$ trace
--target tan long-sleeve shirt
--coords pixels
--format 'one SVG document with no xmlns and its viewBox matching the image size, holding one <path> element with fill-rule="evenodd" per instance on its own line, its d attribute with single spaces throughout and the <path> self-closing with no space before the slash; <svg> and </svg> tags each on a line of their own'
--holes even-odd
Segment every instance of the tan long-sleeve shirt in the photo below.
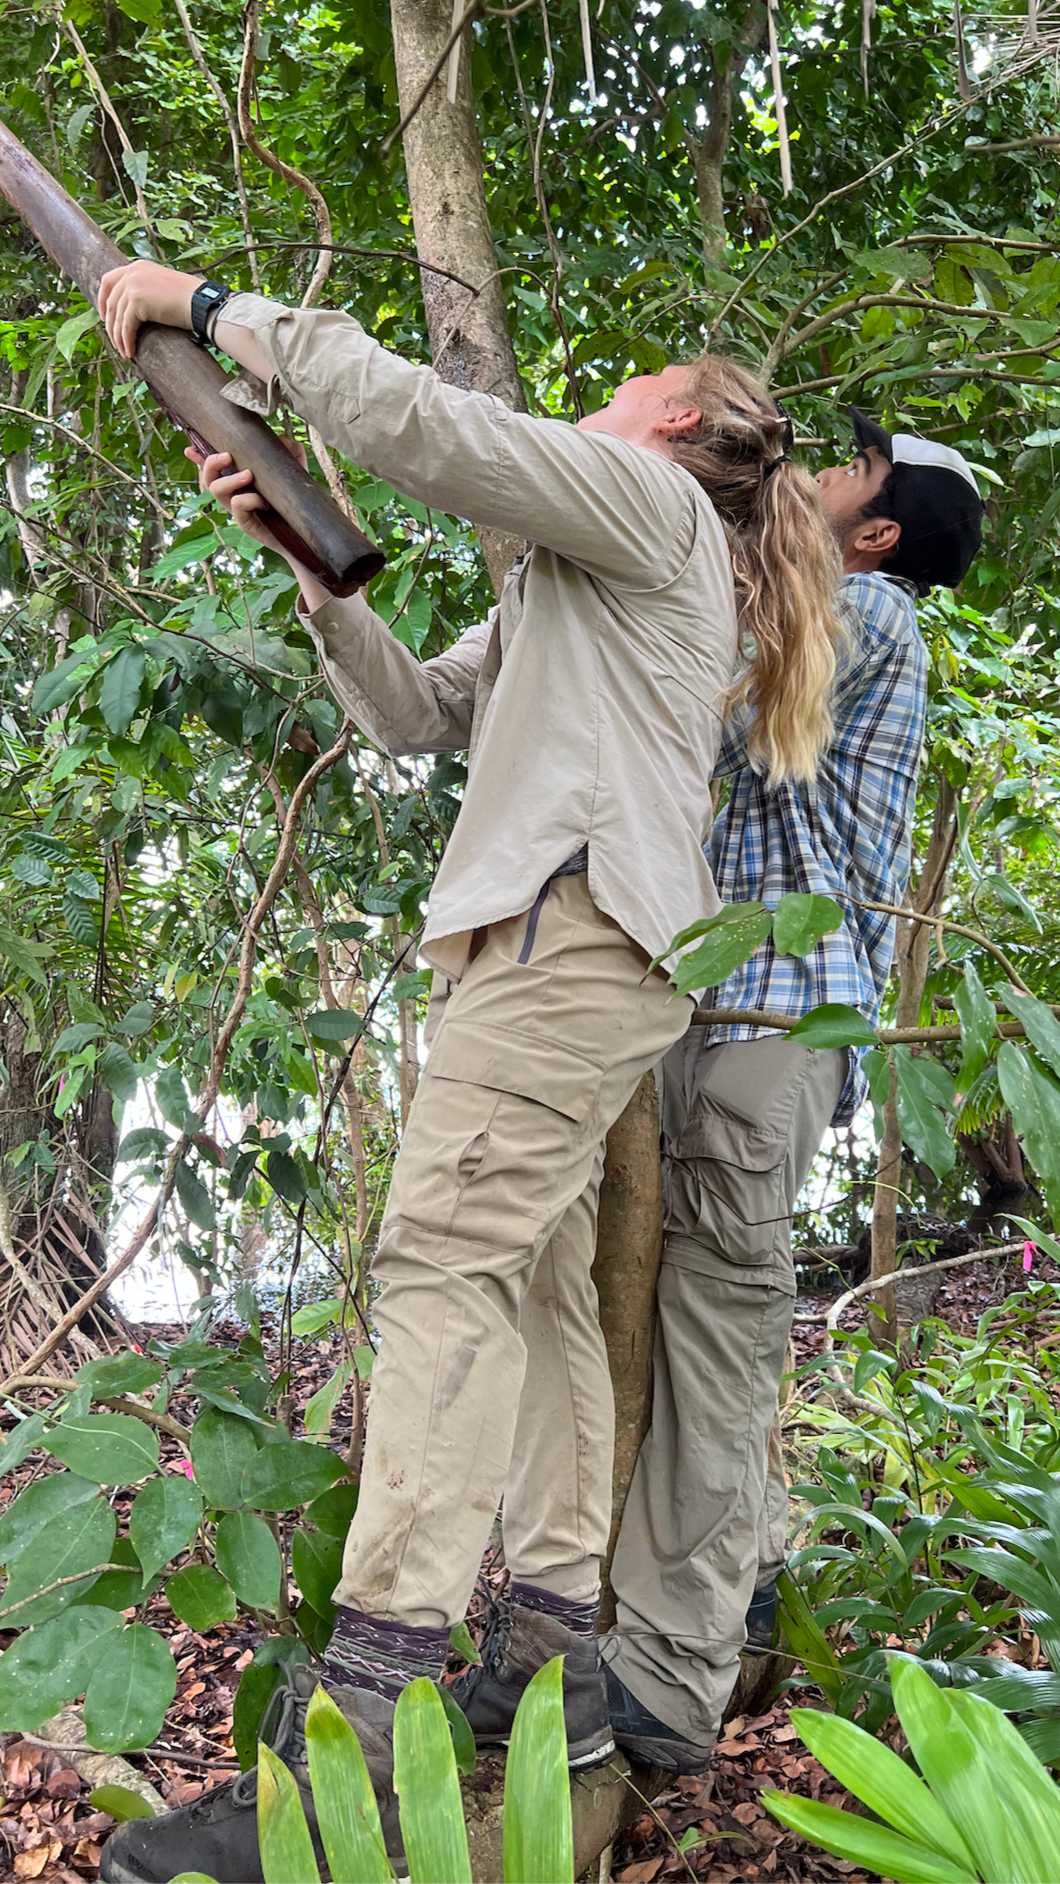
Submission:
<svg viewBox="0 0 1060 1884">
<path fill-rule="evenodd" d="M 652 956 L 665 952 L 677 931 L 720 907 L 702 847 L 711 825 L 710 785 L 721 736 L 720 708 L 737 656 L 737 628 L 732 573 L 723 529 L 710 501 L 691 475 L 657 451 L 562 422 L 515 413 L 490 396 L 461 391 L 384 350 L 347 313 L 293 309 L 242 293 L 225 305 L 224 320 L 253 329 L 272 369 L 268 384 L 243 376 L 225 396 L 264 415 L 287 403 L 350 459 L 412 498 L 470 521 L 529 539 L 530 553 L 510 574 L 491 616 L 442 655 L 421 665 L 360 596 L 329 600 L 307 618 L 335 695 L 365 734 L 391 754 L 469 749 L 465 798 L 431 893 L 422 947 L 425 958 L 455 979 L 464 971 L 473 929 L 528 910 L 545 879 L 586 843 L 592 900 Z"/>
</svg>

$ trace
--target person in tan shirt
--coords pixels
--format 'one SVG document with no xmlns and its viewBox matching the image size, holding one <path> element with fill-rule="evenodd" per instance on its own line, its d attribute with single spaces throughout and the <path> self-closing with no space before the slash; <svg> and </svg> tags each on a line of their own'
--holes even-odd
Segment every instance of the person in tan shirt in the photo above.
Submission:
<svg viewBox="0 0 1060 1884">
<path fill-rule="evenodd" d="M 835 547 L 814 484 L 788 460 L 791 424 L 751 374 L 711 355 L 624 383 L 609 406 L 577 425 L 518 414 L 384 351 L 348 313 L 289 309 L 258 296 L 219 297 L 213 339 L 249 373 L 226 396 L 267 414 L 286 402 L 336 448 L 413 499 L 530 540 L 488 619 L 422 667 L 360 596 L 336 600 L 295 560 L 302 609 L 337 697 L 361 730 L 391 753 L 469 749 L 466 797 L 429 899 L 421 951 L 452 984 L 396 1160 L 375 1262 L 379 1347 L 358 1509 L 348 1534 L 324 1679 L 362 1737 L 392 1855 L 401 1857 L 391 1780 L 392 1705 L 409 1679 L 441 1672 L 502 1497 L 513 1609 L 460 1692 L 479 1739 L 506 1740 L 525 1683 L 552 1654 L 563 1653 L 569 1759 L 577 1766 L 605 1760 L 614 1748 L 595 1633 L 600 1565 L 609 1532 L 613 1408 L 590 1274 L 605 1134 L 645 1073 L 686 1030 L 691 1006 L 652 964 L 682 928 L 719 907 L 702 848 L 712 820 L 709 789 L 743 638 L 742 693 L 754 711 L 754 761 L 769 778 L 810 777 L 827 738 L 837 636 Z M 124 1828 L 108 1846 L 102 1873 L 117 1884 L 142 1884 L 193 1865 L 221 1880 L 261 1876 L 253 1814 L 243 1782 L 210 1805 Z M 140 261 L 105 276 L 99 301 L 111 339 L 128 356 L 142 319 L 189 326 L 196 279 Z M 201 462 L 202 481 L 260 541 L 284 552 L 258 521 L 249 476 L 214 455 Z M 308 1796 L 301 1729 L 308 1678 L 296 1670 L 278 1746 Z"/>
</svg>

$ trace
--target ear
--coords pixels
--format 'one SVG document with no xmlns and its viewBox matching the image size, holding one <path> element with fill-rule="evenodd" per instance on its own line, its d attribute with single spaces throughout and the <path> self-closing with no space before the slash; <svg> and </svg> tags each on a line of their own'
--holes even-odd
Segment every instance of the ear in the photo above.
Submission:
<svg viewBox="0 0 1060 1884">
<path fill-rule="evenodd" d="M 892 519 L 882 518 L 871 518 L 858 525 L 848 547 L 858 554 L 883 558 L 892 555 L 901 538 L 901 525 Z"/>
<path fill-rule="evenodd" d="M 656 421 L 654 429 L 665 439 L 672 439 L 689 435 L 698 428 L 702 421 L 703 414 L 699 408 L 692 406 L 680 406 L 676 404 L 668 408 L 664 416 Z"/>
</svg>

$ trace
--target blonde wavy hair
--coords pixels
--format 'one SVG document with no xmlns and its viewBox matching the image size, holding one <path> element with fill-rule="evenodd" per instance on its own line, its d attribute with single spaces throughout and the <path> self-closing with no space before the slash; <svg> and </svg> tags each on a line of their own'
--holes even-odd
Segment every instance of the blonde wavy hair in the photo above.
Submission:
<svg viewBox="0 0 1060 1884">
<path fill-rule="evenodd" d="M 753 656 L 728 693 L 727 708 L 744 703 L 752 710 L 748 754 L 771 788 L 785 781 L 811 781 L 832 734 L 831 695 L 843 629 L 838 611 L 839 550 L 813 479 L 784 455 L 791 438 L 790 422 L 760 380 L 737 363 L 708 353 L 688 363 L 686 389 L 680 401 L 698 407 L 702 416 L 696 428 L 669 438 L 669 454 L 695 477 L 712 501 L 726 531 L 734 573 L 739 623 L 753 642 Z"/>
</svg>

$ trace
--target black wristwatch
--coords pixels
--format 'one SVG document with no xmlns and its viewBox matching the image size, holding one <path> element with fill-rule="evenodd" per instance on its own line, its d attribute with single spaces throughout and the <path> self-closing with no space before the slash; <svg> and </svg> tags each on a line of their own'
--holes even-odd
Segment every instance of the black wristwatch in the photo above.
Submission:
<svg viewBox="0 0 1060 1884">
<path fill-rule="evenodd" d="M 213 328 L 218 314 L 233 292 L 230 288 L 218 282 L 207 279 L 195 289 L 191 302 L 191 313 L 192 335 L 197 344 L 204 347 L 212 342 Z"/>
</svg>

